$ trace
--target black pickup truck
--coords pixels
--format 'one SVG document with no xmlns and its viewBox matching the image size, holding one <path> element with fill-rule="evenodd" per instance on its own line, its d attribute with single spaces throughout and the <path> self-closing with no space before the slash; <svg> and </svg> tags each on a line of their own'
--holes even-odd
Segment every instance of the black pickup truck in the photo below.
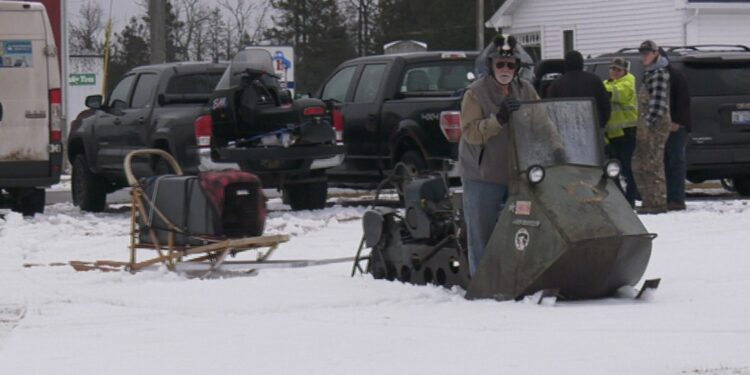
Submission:
<svg viewBox="0 0 750 375">
<path fill-rule="evenodd" d="M 303 119 L 323 123 L 330 137 L 320 142 L 299 142 L 295 135 L 280 137 L 289 140 L 278 147 L 250 142 L 246 133 L 237 129 L 235 112 L 230 112 L 227 121 L 211 121 L 218 103 L 231 104 L 248 96 L 242 96 L 243 86 L 230 88 L 238 94 L 228 100 L 218 98 L 226 92 L 220 88 L 220 80 L 233 73 L 232 65 L 205 63 L 172 63 L 139 67 L 126 74 L 113 89 L 106 102 L 98 95 L 87 97 L 86 104 L 90 112 L 72 126 L 67 152 L 73 166 L 72 191 L 74 204 L 87 211 L 100 211 L 105 208 L 106 194 L 126 186 L 123 164 L 124 158 L 130 151 L 145 148 L 163 149 L 175 157 L 186 173 L 194 174 L 200 171 L 232 169 L 240 169 L 259 174 L 265 187 L 276 187 L 284 190 L 293 209 L 323 208 L 326 198 L 325 169 L 338 164 L 343 157 L 342 148 L 334 146 L 335 134 L 329 122 L 318 121 L 326 115 L 324 103 L 315 99 L 314 103 L 285 101 L 283 91 L 277 91 L 273 98 L 249 95 L 254 100 L 261 100 L 267 103 L 265 110 L 286 114 L 283 123 L 274 123 L 277 131 L 260 122 L 265 117 L 253 111 L 243 124 L 247 127 L 263 127 L 265 140 L 286 129 L 300 127 Z M 135 174 L 143 176 L 168 173 L 169 169 L 161 158 L 134 163 Z M 277 167 L 296 162 L 294 170 Z M 248 86 L 257 87 L 257 81 L 243 80 Z M 304 111 L 308 106 L 315 106 L 315 111 Z"/>
<path fill-rule="evenodd" d="M 333 101 L 341 116 L 333 116 L 338 139 L 346 145 L 346 156 L 343 164 L 328 171 L 328 178 L 331 185 L 361 188 L 371 187 L 386 176 L 400 161 L 417 170 L 449 171 L 451 176 L 456 176 L 453 170 L 457 158 L 458 142 L 460 138 L 460 110 L 461 92 L 470 81 L 474 71 L 476 52 L 438 52 L 440 51 L 370 56 L 350 60 L 337 67 L 315 96 L 325 101 Z"/>
</svg>

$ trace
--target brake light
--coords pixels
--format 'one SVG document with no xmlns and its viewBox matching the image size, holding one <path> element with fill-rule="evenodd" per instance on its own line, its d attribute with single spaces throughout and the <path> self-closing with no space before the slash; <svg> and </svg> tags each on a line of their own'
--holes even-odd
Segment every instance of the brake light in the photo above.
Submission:
<svg viewBox="0 0 750 375">
<path fill-rule="evenodd" d="M 332 109 L 332 119 L 333 125 L 336 135 L 336 142 L 343 142 L 344 121 L 344 117 L 342 112 L 337 109 Z"/>
<path fill-rule="evenodd" d="M 461 135 L 461 120 L 459 111 L 444 111 L 440 113 L 440 127 L 443 134 L 449 142 L 459 142 Z"/>
<path fill-rule="evenodd" d="M 325 109 L 326 108 L 322 107 L 312 106 L 314 107 L 308 107 L 303 110 L 304 116 L 321 116 L 325 114 Z"/>
<path fill-rule="evenodd" d="M 211 115 L 204 115 L 199 117 L 195 121 L 194 126 L 194 130 L 196 142 L 197 146 L 203 148 L 210 147 L 213 130 L 213 123 Z"/>
<path fill-rule="evenodd" d="M 50 142 L 56 142 L 58 143 L 62 141 L 62 94 L 61 89 L 53 89 L 49 91 L 49 99 L 50 107 L 49 111 L 50 115 Z"/>
</svg>

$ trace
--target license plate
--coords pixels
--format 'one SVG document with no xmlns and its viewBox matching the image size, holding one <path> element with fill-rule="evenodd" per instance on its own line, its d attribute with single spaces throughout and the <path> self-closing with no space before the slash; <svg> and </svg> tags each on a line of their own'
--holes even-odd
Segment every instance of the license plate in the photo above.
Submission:
<svg viewBox="0 0 750 375">
<path fill-rule="evenodd" d="M 750 111 L 732 111 L 732 124 L 735 125 L 750 125 Z"/>
</svg>

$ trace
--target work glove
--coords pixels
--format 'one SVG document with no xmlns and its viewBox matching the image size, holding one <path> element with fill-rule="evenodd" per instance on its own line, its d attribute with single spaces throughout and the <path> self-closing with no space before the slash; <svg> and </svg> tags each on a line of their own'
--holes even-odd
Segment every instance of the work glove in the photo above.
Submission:
<svg viewBox="0 0 750 375">
<path fill-rule="evenodd" d="M 498 121 L 503 124 L 507 124 L 510 119 L 511 113 L 518 110 L 521 105 L 519 101 L 515 99 L 511 98 L 505 98 L 501 104 L 500 108 L 496 114 Z"/>
<path fill-rule="evenodd" d="M 479 124 L 481 134 L 487 139 L 488 138 L 496 135 L 500 133 L 502 127 L 499 122 L 493 121 L 484 121 Z"/>
</svg>

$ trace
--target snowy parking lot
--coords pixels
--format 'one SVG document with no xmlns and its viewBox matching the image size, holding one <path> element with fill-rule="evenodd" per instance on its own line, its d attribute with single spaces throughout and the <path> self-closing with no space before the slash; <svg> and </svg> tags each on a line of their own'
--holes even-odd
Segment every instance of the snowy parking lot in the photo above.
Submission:
<svg viewBox="0 0 750 375">
<path fill-rule="evenodd" d="M 124 272 L 78 272 L 63 264 L 71 260 L 128 259 L 129 212 L 127 206 L 112 206 L 105 214 L 84 214 L 67 202 L 48 206 L 45 214 L 30 218 L 6 212 L 0 226 L 0 374 L 340 374 L 501 374 L 750 374 L 750 245 L 750 207 L 745 200 L 690 200 L 687 211 L 641 218 L 650 231 L 658 233 L 646 278 L 662 277 L 661 288 L 646 302 L 617 297 L 598 301 L 558 302 L 552 307 L 525 302 L 464 301 L 463 291 L 374 280 L 369 276 L 350 277 L 351 263 L 299 269 L 264 270 L 255 276 L 191 280 L 163 269 L 131 274 Z M 361 236 L 361 218 L 366 206 L 336 206 L 318 211 L 289 212 L 275 197 L 271 201 L 266 233 L 289 233 L 293 240 L 280 246 L 273 259 L 317 259 L 353 256 Z"/>
</svg>

